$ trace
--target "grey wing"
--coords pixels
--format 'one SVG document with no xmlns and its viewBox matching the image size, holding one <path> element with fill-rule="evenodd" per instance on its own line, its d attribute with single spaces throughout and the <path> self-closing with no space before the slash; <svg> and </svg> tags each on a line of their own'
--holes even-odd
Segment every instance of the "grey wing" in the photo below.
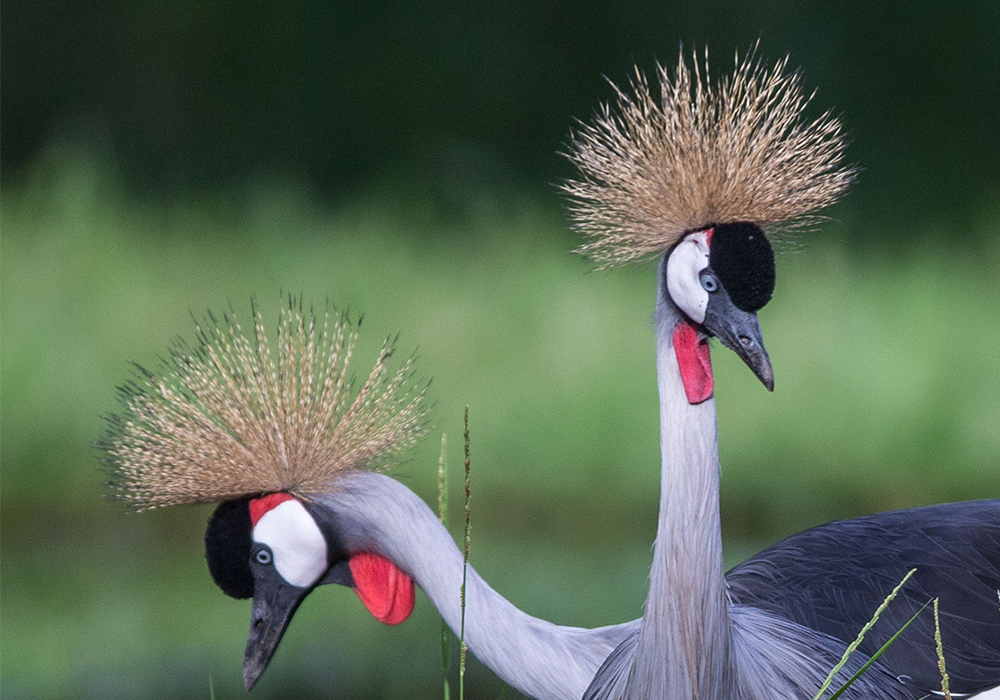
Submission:
<svg viewBox="0 0 1000 700">
<path fill-rule="evenodd" d="M 939 597 L 943 645 L 953 693 L 976 693 L 1000 684 L 1000 506 L 1000 499 L 933 506 L 885 513 L 826 524 L 789 537 L 731 570 L 726 576 L 732 601 L 771 612 L 847 643 L 853 640 L 881 603 L 911 568 L 917 571 L 865 639 L 859 650 L 871 656 L 927 601 Z M 933 614 L 926 609 L 878 662 L 908 685 L 928 691 L 941 688 L 935 647 Z"/>
<path fill-rule="evenodd" d="M 601 666 L 585 692 L 582 700 L 615 700 L 622 698 L 634 656 L 639 630 L 639 625 L 635 624 L 633 630 L 618 645 L 607 658 Z"/>
<path fill-rule="evenodd" d="M 739 669 L 736 676 L 730 679 L 734 684 L 729 700 L 747 700 L 751 698 L 766 698 L 770 700 L 788 700 L 812 697 L 830 671 L 837 663 L 846 645 L 824 634 L 805 629 L 797 623 L 756 608 L 734 605 L 731 609 L 735 658 Z M 583 700 L 621 700 L 626 697 L 626 686 L 636 653 L 640 625 L 635 624 L 632 629 L 602 664 L 583 696 Z M 855 699 L 905 700 L 923 695 L 905 687 L 876 663 L 841 697 Z M 840 686 L 868 660 L 861 654 L 855 654 L 838 676 L 836 688 Z"/>
</svg>

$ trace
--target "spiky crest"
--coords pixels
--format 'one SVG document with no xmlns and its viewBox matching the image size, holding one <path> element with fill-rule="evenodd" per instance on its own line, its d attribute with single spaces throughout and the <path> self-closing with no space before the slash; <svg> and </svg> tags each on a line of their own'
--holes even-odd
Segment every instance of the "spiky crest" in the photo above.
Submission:
<svg viewBox="0 0 1000 700">
<path fill-rule="evenodd" d="M 592 124 L 582 124 L 573 135 L 567 158 L 579 169 L 580 179 L 565 183 L 563 189 L 571 198 L 570 212 L 576 229 L 591 240 L 576 250 L 605 268 L 665 252 L 685 233 L 715 224 L 746 221 L 766 227 L 797 220 L 831 204 L 847 189 L 856 171 L 840 166 L 847 145 L 840 120 L 828 112 L 809 122 L 801 115 L 813 96 L 804 94 L 799 71 L 787 72 L 787 57 L 768 70 L 756 56 L 756 45 L 741 61 L 737 54 L 735 72 L 713 84 L 709 78 L 708 51 L 703 52 L 703 66 L 693 51 L 693 70 L 689 68 L 682 49 L 675 71 L 658 65 L 659 98 L 653 95 L 646 79 L 636 68 L 629 93 L 615 86 L 615 105 L 605 105 Z"/>
<path fill-rule="evenodd" d="M 178 504 L 212 502 L 283 490 L 303 498 L 334 488 L 337 477 L 348 470 L 382 468 L 426 432 L 425 387 L 412 382 L 412 357 L 393 373 L 388 368 L 394 342 L 387 338 L 367 379 L 358 389 L 349 371 L 359 326 L 328 305 L 321 318 L 311 309 L 304 313 L 301 298 L 289 297 L 288 308 L 279 315 L 276 349 L 270 346 L 256 302 L 252 304 L 253 334 L 246 335 L 232 311 L 219 320 L 210 311 L 203 322 L 196 321 L 196 343 L 192 346 L 179 339 L 171 349 L 160 376 L 139 366 L 133 380 L 120 389 L 123 413 L 109 417 L 109 427 L 99 444 L 107 453 L 117 497 L 139 510 Z"/>
</svg>

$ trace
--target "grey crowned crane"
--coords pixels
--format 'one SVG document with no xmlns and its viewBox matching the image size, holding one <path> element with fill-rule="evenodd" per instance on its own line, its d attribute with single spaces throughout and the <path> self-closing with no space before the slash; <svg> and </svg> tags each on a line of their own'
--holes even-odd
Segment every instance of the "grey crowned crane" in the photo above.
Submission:
<svg viewBox="0 0 1000 700">
<path fill-rule="evenodd" d="M 760 227 L 825 205 L 845 186 L 850 174 L 831 170 L 831 179 L 813 180 L 826 152 L 832 167 L 841 149 L 837 128 L 826 121 L 798 129 L 797 81 L 744 68 L 714 96 L 696 79 L 694 107 L 686 113 L 622 95 L 625 117 L 610 116 L 578 138 L 577 157 L 589 179 L 571 188 L 581 201 L 580 215 L 601 232 L 590 251 L 610 263 L 661 252 L 657 315 L 663 461 L 661 512 L 646 614 L 639 621 L 593 630 L 557 626 L 519 612 L 470 569 L 466 638 L 473 653 L 516 689 L 543 700 L 584 697 L 810 698 L 823 676 L 905 570 L 918 568 L 917 575 L 860 649 L 867 656 L 916 607 L 940 595 L 952 688 L 957 693 L 979 692 L 1000 683 L 1000 629 L 995 591 L 1000 585 L 1000 501 L 930 507 L 833 523 L 792 536 L 722 576 L 718 504 L 718 467 L 712 373 L 705 337 L 716 334 L 770 386 L 771 372 L 754 313 L 768 299 L 773 283 L 773 259 Z M 423 392 L 409 381 L 410 366 L 388 373 L 388 345 L 366 382 L 355 391 L 346 377 L 356 331 L 343 319 L 319 321 L 293 304 L 280 322 L 276 357 L 255 310 L 253 336 L 247 338 L 231 316 L 199 326 L 197 344 L 174 346 L 161 375 L 143 370 L 122 391 L 123 408 L 102 439 L 119 496 L 136 510 L 186 503 L 220 502 L 206 529 L 206 555 L 213 580 L 230 596 L 253 599 L 243 677 L 249 689 L 263 673 L 298 605 L 317 585 L 336 583 L 352 587 L 375 618 L 390 625 L 406 619 L 414 603 L 413 582 L 422 587 L 453 629 L 458 627 L 462 555 L 429 508 L 407 488 L 377 471 L 424 432 Z M 588 148 L 620 174 L 632 173 L 626 147 L 647 140 L 635 154 L 656 155 L 655 129 L 688 118 L 699 130 L 678 147 L 696 160 L 716 153 L 706 126 L 733 150 L 734 165 L 756 158 L 759 168 L 773 163 L 794 176 L 725 191 L 735 208 L 716 206 L 671 229 L 661 218 L 666 209 L 623 188 L 617 211 L 608 173 L 586 168 Z M 936 661 L 926 618 L 922 618 L 862 679 L 846 697 L 919 698 L 938 687 Z M 678 107 L 691 87 L 682 63 L 673 93 Z M 677 182 L 665 175 L 661 183 L 645 182 L 653 196 L 669 196 Z M 735 139 L 722 128 L 735 117 L 751 123 Z M 653 175 L 671 164 L 652 157 L 638 171 Z M 636 225 L 653 223 L 644 236 L 635 236 Z M 604 137 L 626 150 L 609 149 Z"/>
<path fill-rule="evenodd" d="M 1000 500 L 961 503 L 870 516 L 824 526 L 791 537 L 723 576 L 716 414 L 709 337 L 737 353 L 770 391 L 774 377 L 755 313 L 771 299 L 775 278 L 774 255 L 764 230 L 793 225 L 836 200 L 849 185 L 854 171 L 840 166 L 845 145 L 840 122 L 828 113 L 808 122 L 801 115 L 809 100 L 802 92 L 800 74 L 786 72 L 786 60 L 766 68 L 749 53 L 730 76 L 713 85 L 695 55 L 693 71 L 682 56 L 675 71 L 660 67 L 657 97 L 638 73 L 630 93 L 616 89 L 616 104 L 576 131 L 568 156 L 582 174 L 566 186 L 576 227 L 590 238 L 580 251 L 606 267 L 644 258 L 660 257 L 655 318 L 662 452 L 660 510 L 648 596 L 640 626 L 609 656 L 584 696 L 589 699 L 720 700 L 809 697 L 880 603 L 911 568 L 917 570 L 886 618 L 864 639 L 860 656 L 870 656 L 928 599 L 940 597 L 943 639 L 953 694 L 976 693 L 1000 684 Z M 941 688 L 931 617 L 925 614 L 843 698 L 919 698 Z"/>
<path fill-rule="evenodd" d="M 255 310 L 253 335 L 245 338 L 235 318 L 210 319 L 199 327 L 197 344 L 174 346 L 161 373 L 141 370 L 122 390 L 123 413 L 112 417 L 103 441 L 119 497 L 135 511 L 185 503 L 221 502 L 210 519 L 205 537 L 206 555 L 213 580 L 229 596 L 252 599 L 250 629 L 244 659 L 244 682 L 251 688 L 265 670 L 299 604 L 316 586 L 334 583 L 352 587 L 371 614 L 386 625 L 404 621 L 414 606 L 414 582 L 421 587 L 454 631 L 459 629 L 462 555 L 432 511 L 404 485 L 375 470 L 424 433 L 423 391 L 407 382 L 409 363 L 393 374 L 386 370 L 391 348 L 385 347 L 365 384 L 353 391 L 346 377 L 356 332 L 344 318 L 323 322 L 292 307 L 281 317 L 276 357 Z M 491 588 L 469 567 L 466 639 L 472 652 L 513 687 L 530 696 L 546 700 L 580 699 L 605 660 L 638 634 L 642 620 L 593 630 L 559 626 L 524 614 Z M 795 535 L 736 568 L 727 579 L 743 604 L 735 619 L 751 615 L 756 607 L 775 635 L 833 604 L 840 591 L 835 585 L 827 597 L 796 563 L 819 555 L 840 556 L 843 550 L 828 543 L 843 525 L 833 524 Z M 961 528 L 932 508 L 921 519 L 932 535 L 908 528 L 897 533 L 914 547 L 947 546 L 963 564 L 983 555 L 977 542 L 963 542 Z M 852 521 L 858 550 L 863 551 L 870 524 L 863 519 Z M 989 577 L 996 567 L 987 563 L 970 572 Z M 875 522 L 873 526 L 891 532 L 891 524 Z"/>
</svg>

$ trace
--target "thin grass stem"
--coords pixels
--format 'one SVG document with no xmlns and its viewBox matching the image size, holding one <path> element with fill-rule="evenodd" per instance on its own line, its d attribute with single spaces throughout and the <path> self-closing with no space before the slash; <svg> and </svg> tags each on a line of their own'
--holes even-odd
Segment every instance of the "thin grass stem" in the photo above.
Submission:
<svg viewBox="0 0 1000 700">
<path fill-rule="evenodd" d="M 466 585 L 470 545 L 471 524 L 470 515 L 471 487 L 470 472 L 470 456 L 469 409 L 465 405 L 464 414 L 464 459 L 465 481 L 465 499 L 464 516 L 465 520 L 463 562 L 463 574 L 461 592 L 461 619 L 460 662 L 459 700 L 464 700 L 464 678 L 466 667 L 467 646 L 465 642 Z"/>
<path fill-rule="evenodd" d="M 937 652 L 939 670 L 942 678 L 942 692 L 946 700 L 952 700 L 949 684 L 949 677 L 946 668 L 939 618 L 939 599 L 935 598 L 933 603 L 935 630 L 936 654 Z"/>
<path fill-rule="evenodd" d="M 848 646 L 837 665 L 833 668 L 813 698 L 813 700 L 820 700 L 824 694 L 829 688 L 837 674 L 843 669 L 850 657 L 858 647 L 884 611 L 917 569 L 911 569 L 900 582 L 886 598 L 869 621 L 862 629 L 856 639 Z M 847 684 L 835 693 L 829 700 L 839 697 L 870 664 L 877 657 L 873 657 L 856 675 L 849 680 Z M 898 636 L 912 621 L 912 618 L 889 642 L 894 641 Z M 879 651 L 880 655 L 887 646 Z"/>
<path fill-rule="evenodd" d="M 448 491 L 448 467 L 446 455 L 446 434 L 442 432 L 440 454 L 438 468 L 438 512 L 440 521 L 447 531 L 449 524 Z M 449 675 L 451 659 L 452 633 L 446 622 L 442 618 L 441 637 L 442 669 L 443 673 L 443 694 L 444 700 L 450 700 L 450 686 Z"/>
<path fill-rule="evenodd" d="M 829 700 L 835 700 L 841 696 L 851 685 L 867 671 L 869 667 L 877 661 L 881 656 L 887 650 L 930 603 L 932 601 L 928 601 L 864 664 L 840 689 L 829 698 Z"/>
</svg>

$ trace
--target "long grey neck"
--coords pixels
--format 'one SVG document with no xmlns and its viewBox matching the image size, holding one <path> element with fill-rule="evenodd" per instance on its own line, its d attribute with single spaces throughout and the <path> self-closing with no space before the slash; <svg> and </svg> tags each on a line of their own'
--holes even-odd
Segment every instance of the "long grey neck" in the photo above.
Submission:
<svg viewBox="0 0 1000 700">
<path fill-rule="evenodd" d="M 468 569 L 464 640 L 477 658 L 518 691 L 541 700 L 579 700 L 602 662 L 633 626 L 621 625 L 593 630 L 559 626 L 525 614 L 491 588 L 470 565 Z M 383 555 L 412 576 L 416 584 L 423 589 L 456 636 L 460 634 L 461 622 L 460 590 L 462 581 L 463 557 L 452 538 L 426 504 L 403 484 L 378 473 L 360 472 L 347 475 L 336 491 L 315 499 L 327 507 L 349 552 L 366 551 Z"/>
<path fill-rule="evenodd" d="M 665 293 L 661 265 L 656 321 L 662 457 L 659 519 L 647 600 L 626 697 L 661 698 L 672 700 L 714 700 L 733 697 L 733 688 L 726 685 L 732 677 L 731 627 L 723 573 L 719 495 L 719 473 L 716 414 L 714 397 L 694 406 L 687 401 L 673 343 L 673 329 L 683 318 Z"/>
</svg>

